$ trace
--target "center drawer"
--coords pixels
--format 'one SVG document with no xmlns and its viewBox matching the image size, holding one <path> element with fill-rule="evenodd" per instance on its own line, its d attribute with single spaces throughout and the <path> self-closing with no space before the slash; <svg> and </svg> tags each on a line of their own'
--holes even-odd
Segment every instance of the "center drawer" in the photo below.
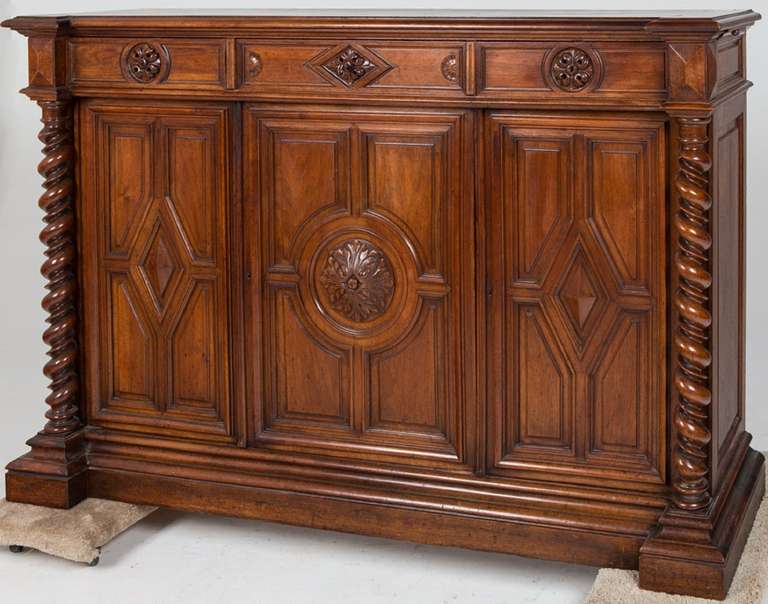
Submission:
<svg viewBox="0 0 768 604">
<path fill-rule="evenodd" d="M 441 95 L 454 93 L 458 96 L 463 96 L 465 52 L 463 43 L 447 42 L 328 41 L 292 40 L 282 41 L 242 40 L 237 44 L 240 63 L 240 89 L 267 92 L 271 90 L 345 95 L 356 94 L 404 94 L 439 90 Z"/>
</svg>

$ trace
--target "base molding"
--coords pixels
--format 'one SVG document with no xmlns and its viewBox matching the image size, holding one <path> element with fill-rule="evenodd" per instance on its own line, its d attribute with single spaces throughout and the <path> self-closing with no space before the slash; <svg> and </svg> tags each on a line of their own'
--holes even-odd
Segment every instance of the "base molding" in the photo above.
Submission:
<svg viewBox="0 0 768 604">
<path fill-rule="evenodd" d="M 720 600 L 725 599 L 765 490 L 764 456 L 748 448 L 740 468 L 724 501 L 718 505 L 717 500 L 707 509 L 697 513 L 669 510 L 661 517 L 659 529 L 641 546 L 639 563 L 639 584 L 642 589 Z"/>
<path fill-rule="evenodd" d="M 336 497 L 182 478 L 111 469 L 91 469 L 89 473 L 89 496 L 138 504 L 159 506 L 188 511 L 213 513 L 307 527 L 395 539 L 424 544 L 450 546 L 590 565 L 630 569 L 637 569 L 637 557 L 645 536 L 616 533 L 597 533 L 469 514 L 451 512 L 448 505 L 443 511 L 428 511 L 402 501 L 379 503 L 357 501 L 341 496 Z"/>
<path fill-rule="evenodd" d="M 334 483 L 294 476 L 268 464 L 232 463 L 226 470 L 212 458 L 180 466 L 175 452 L 172 465 L 165 455 L 149 460 L 153 451 L 138 447 L 132 452 L 142 458 L 133 459 L 130 448 L 91 447 L 86 467 L 82 444 L 75 438 L 67 444 L 46 450 L 39 446 L 10 464 L 6 477 L 8 501 L 68 509 L 86 497 L 218 514 L 437 545 L 451 546 L 613 568 L 640 569 L 640 585 L 643 589 L 718 599 L 725 598 L 765 490 L 764 457 L 742 441 L 737 461 L 729 469 L 723 487 L 707 509 L 695 513 L 669 508 L 659 518 L 660 508 L 652 515 L 630 507 L 611 513 L 607 507 L 599 508 L 604 513 L 589 513 L 589 504 L 574 508 L 570 497 L 518 501 L 446 496 L 446 489 L 430 490 L 423 484 L 393 490 L 392 485 L 359 487 L 338 480 Z M 24 470 L 35 467 L 48 472 Z"/>
</svg>

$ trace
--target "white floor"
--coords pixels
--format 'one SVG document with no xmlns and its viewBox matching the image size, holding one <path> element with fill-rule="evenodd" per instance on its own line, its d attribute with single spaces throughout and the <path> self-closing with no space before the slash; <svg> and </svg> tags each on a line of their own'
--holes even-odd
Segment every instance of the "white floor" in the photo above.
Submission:
<svg viewBox="0 0 768 604">
<path fill-rule="evenodd" d="M 106 602 L 111 604 L 236 602 L 270 604 L 484 603 L 580 603 L 588 592 L 597 572 L 595 568 L 528 560 L 523 558 L 425 546 L 240 520 L 158 511 L 106 546 L 97 569 L 71 563 L 33 552 L 18 554 L 0 550 L 0 601 L 51 604 Z"/>
</svg>

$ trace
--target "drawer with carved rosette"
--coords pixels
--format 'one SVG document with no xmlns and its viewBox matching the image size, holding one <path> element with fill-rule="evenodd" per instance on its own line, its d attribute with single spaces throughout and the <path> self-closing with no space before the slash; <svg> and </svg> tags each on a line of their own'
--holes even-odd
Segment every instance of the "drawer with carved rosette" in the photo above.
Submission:
<svg viewBox="0 0 768 604">
<path fill-rule="evenodd" d="M 260 93 L 281 92 L 346 96 L 359 94 L 392 95 L 436 93 L 442 95 L 463 96 L 466 79 L 464 44 L 454 42 L 388 41 L 328 41 L 294 40 L 272 41 L 242 40 L 238 42 L 239 84 L 241 89 Z"/>
<path fill-rule="evenodd" d="M 477 45 L 477 89 L 479 97 L 511 99 L 533 98 L 539 101 L 558 103 L 585 100 L 591 103 L 602 100 L 609 102 L 626 102 L 630 104 L 640 104 L 657 102 L 665 98 L 665 46 L 651 43 L 626 44 L 573 42 L 488 42 Z"/>
<path fill-rule="evenodd" d="M 226 40 L 202 39 L 161 39 L 143 38 L 129 39 L 102 38 L 94 40 L 74 38 L 70 41 L 69 82 L 76 87 L 156 87 L 160 89 L 186 89 L 219 90 L 231 88 L 234 80 L 233 62 L 230 58 L 232 45 Z"/>
</svg>

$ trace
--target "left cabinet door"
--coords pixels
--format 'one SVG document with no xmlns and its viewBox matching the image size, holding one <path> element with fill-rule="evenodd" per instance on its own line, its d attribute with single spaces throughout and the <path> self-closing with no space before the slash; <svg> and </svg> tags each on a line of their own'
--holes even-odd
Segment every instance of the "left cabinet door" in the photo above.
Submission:
<svg viewBox="0 0 768 604">
<path fill-rule="evenodd" d="M 93 101 L 80 106 L 81 186 L 79 220 L 83 275 L 85 370 L 89 423 L 126 430 L 227 442 L 233 440 L 233 415 L 231 410 L 228 269 L 229 174 L 228 170 L 230 111 L 227 105 L 151 105 Z"/>
</svg>

